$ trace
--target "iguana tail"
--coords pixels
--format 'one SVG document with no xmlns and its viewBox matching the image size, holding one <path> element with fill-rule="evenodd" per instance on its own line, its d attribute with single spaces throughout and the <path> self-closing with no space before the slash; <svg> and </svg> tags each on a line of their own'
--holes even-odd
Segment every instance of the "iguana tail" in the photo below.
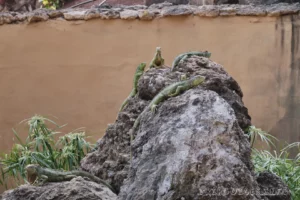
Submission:
<svg viewBox="0 0 300 200">
<path fill-rule="evenodd" d="M 100 183 L 106 186 L 112 191 L 115 193 L 116 193 L 116 192 L 110 184 L 109 184 L 105 181 L 87 172 L 83 171 L 72 171 L 71 173 L 77 176 L 87 177 L 93 181 L 97 183 Z"/>
<path fill-rule="evenodd" d="M 126 105 L 127 105 L 130 98 L 135 96 L 137 92 L 138 82 L 141 76 L 143 75 L 145 67 L 146 67 L 146 63 L 145 62 L 141 62 L 143 63 L 140 63 L 136 69 L 134 76 L 133 84 L 133 88 L 130 94 L 124 101 L 121 106 L 119 110 L 120 113 Z"/>
<path fill-rule="evenodd" d="M 119 110 L 120 113 L 123 109 L 128 103 L 129 99 L 135 95 L 134 93 L 134 89 L 133 89 L 130 94 L 124 101 L 121 106 Z"/>
</svg>

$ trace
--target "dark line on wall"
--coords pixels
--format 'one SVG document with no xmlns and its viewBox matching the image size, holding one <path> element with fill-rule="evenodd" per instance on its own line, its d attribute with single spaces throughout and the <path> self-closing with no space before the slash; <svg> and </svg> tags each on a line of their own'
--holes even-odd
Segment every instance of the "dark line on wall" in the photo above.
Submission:
<svg viewBox="0 0 300 200">
<path fill-rule="evenodd" d="M 285 51 L 284 50 L 284 46 L 285 36 L 285 32 L 283 20 L 283 19 L 282 15 L 280 18 L 280 22 L 281 36 L 281 45 L 280 49 L 281 47 L 281 52 Z"/>
</svg>

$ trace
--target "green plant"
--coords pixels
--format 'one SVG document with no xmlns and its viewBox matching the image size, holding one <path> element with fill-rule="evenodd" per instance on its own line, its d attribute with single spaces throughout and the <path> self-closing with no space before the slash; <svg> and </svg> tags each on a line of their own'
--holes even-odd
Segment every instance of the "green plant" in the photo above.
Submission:
<svg viewBox="0 0 300 200">
<path fill-rule="evenodd" d="M 60 0 L 40 0 L 38 1 L 42 2 L 43 6 L 44 7 L 48 9 L 57 10 L 55 9 L 59 8 L 61 3 Z"/>
<path fill-rule="evenodd" d="M 78 167 L 81 159 L 85 156 L 87 152 L 93 148 L 91 144 L 85 140 L 87 137 L 82 129 L 78 129 L 65 135 L 61 136 L 55 144 L 55 135 L 60 133 L 47 127 L 46 122 L 47 122 L 54 126 L 58 129 L 64 126 L 58 126 L 54 121 L 40 116 L 36 115 L 28 119 L 23 120 L 20 124 L 26 122 L 29 128 L 28 135 L 24 143 L 14 129 L 13 130 L 14 135 L 18 143 L 14 144 L 11 150 L 8 154 L 4 154 L 0 159 L 0 163 L 2 166 L 1 171 L 0 184 L 4 185 L 7 189 L 7 178 L 10 177 L 14 179 L 16 184 L 19 185 L 22 181 L 26 181 L 26 175 L 24 169 L 26 165 L 36 163 L 44 167 L 55 169 L 70 170 L 74 169 Z"/>
<path fill-rule="evenodd" d="M 272 144 L 274 146 L 275 146 L 273 142 L 272 143 L 272 139 L 276 140 L 278 139 L 264 131 L 259 128 L 257 128 L 254 126 L 250 126 L 244 131 L 247 132 L 249 136 L 251 139 L 251 149 L 253 146 L 256 138 L 259 137 L 261 141 L 265 142 L 267 145 Z"/>
<path fill-rule="evenodd" d="M 255 167 L 255 171 L 258 173 L 265 171 L 268 171 L 278 176 L 286 183 L 290 190 L 292 195 L 292 200 L 300 200 L 300 153 L 293 159 L 289 158 L 289 154 L 288 151 L 292 148 L 296 147 L 300 147 L 300 142 L 296 142 L 289 145 L 284 148 L 278 154 L 276 150 L 272 153 L 266 150 L 259 150 L 252 148 L 252 161 Z M 250 131 L 252 139 L 259 136 L 262 141 L 269 145 L 270 144 L 274 145 L 271 139 L 277 139 L 273 136 L 270 135 L 263 130 L 252 127 Z M 252 147 L 254 142 L 252 141 Z"/>
</svg>

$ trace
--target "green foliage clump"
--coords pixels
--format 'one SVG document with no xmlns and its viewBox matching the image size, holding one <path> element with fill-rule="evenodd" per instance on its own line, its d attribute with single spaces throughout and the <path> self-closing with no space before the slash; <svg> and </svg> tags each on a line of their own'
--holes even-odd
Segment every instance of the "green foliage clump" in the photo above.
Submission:
<svg viewBox="0 0 300 200">
<path fill-rule="evenodd" d="M 286 183 L 290 190 L 292 195 L 292 200 L 300 200 L 300 142 L 296 142 L 289 145 L 282 149 L 278 154 L 277 150 L 272 153 L 266 150 L 258 150 L 252 147 L 252 161 L 255 167 L 255 171 L 258 173 L 265 171 L 268 171 L 278 176 Z M 271 144 L 275 146 L 271 139 L 277 139 L 273 136 L 270 135 L 264 131 L 255 127 L 256 126 L 252 126 L 248 128 L 248 132 L 250 135 L 253 146 L 254 138 L 257 136 L 268 145 Z M 299 152 L 295 158 L 289 158 L 289 149 L 297 147 Z"/>
<path fill-rule="evenodd" d="M 44 8 L 55 10 L 60 7 L 60 3 L 61 4 L 59 0 L 40 0 L 40 2 L 42 2 Z"/>
<path fill-rule="evenodd" d="M 27 164 L 38 164 L 46 168 L 65 170 L 72 170 L 79 167 L 81 159 L 94 147 L 90 143 L 86 141 L 87 137 L 82 129 L 78 129 L 72 132 L 58 138 L 57 142 L 55 143 L 54 135 L 61 133 L 47 127 L 46 122 L 50 123 L 59 129 L 64 126 L 58 126 L 54 121 L 40 116 L 36 115 L 31 118 L 22 121 L 21 123 L 27 122 L 28 127 L 29 125 L 28 135 L 25 141 L 22 141 L 16 131 L 13 129 L 14 135 L 19 143 L 14 144 L 11 150 L 8 154 L 4 154 L 0 159 L 0 184 L 5 186 L 7 189 L 7 181 L 9 177 L 13 179 L 18 186 L 23 181 L 27 182 L 24 169 Z"/>
</svg>

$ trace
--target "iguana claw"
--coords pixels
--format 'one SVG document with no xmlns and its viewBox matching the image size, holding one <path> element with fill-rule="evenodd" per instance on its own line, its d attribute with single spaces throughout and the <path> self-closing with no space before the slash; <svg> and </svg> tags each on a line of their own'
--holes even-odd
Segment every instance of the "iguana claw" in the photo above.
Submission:
<svg viewBox="0 0 300 200">
<path fill-rule="evenodd" d="M 155 104 L 151 106 L 151 110 L 153 114 L 157 111 L 157 104 L 156 106 Z"/>
</svg>

